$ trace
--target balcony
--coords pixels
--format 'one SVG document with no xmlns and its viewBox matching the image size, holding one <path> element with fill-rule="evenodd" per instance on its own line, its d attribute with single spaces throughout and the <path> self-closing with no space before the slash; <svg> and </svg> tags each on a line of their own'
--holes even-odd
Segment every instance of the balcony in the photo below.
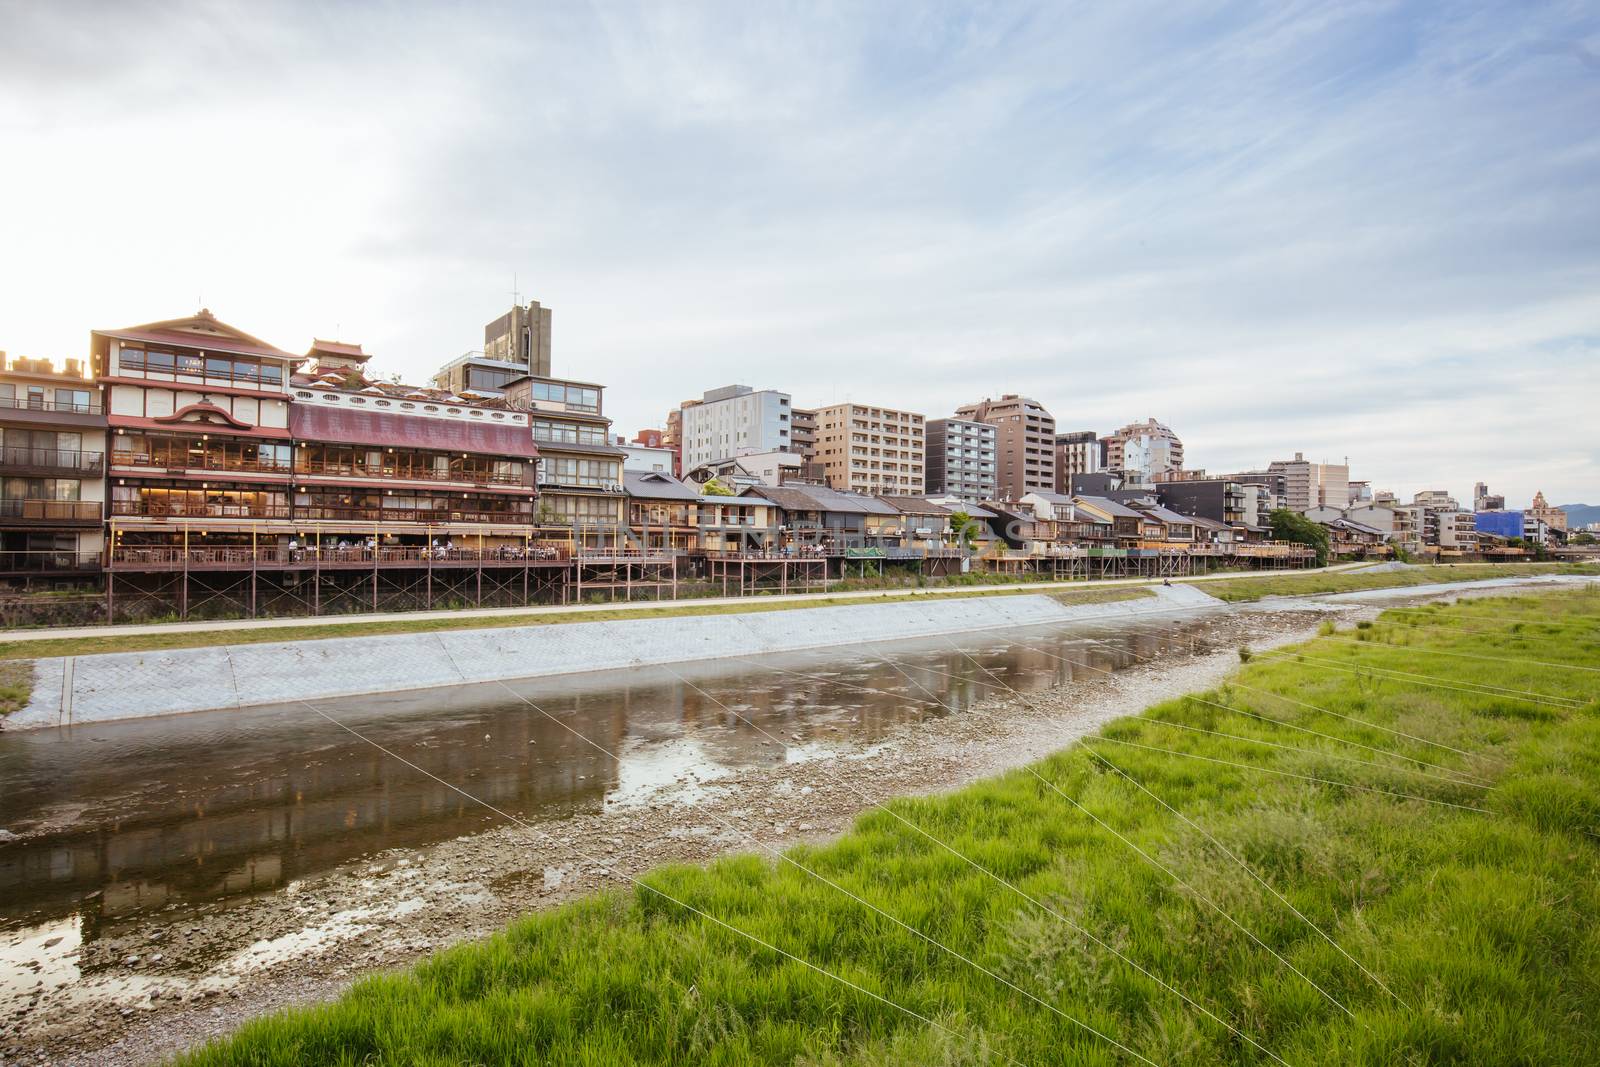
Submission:
<svg viewBox="0 0 1600 1067">
<path fill-rule="evenodd" d="M 292 516 L 288 505 L 240 502 L 213 501 L 203 502 L 170 502 L 151 500 L 114 500 L 111 505 L 112 516 L 189 519 L 288 519 Z"/>
<path fill-rule="evenodd" d="M 47 526 L 86 525 L 97 525 L 101 522 L 103 505 L 99 502 L 83 501 L 64 501 L 40 499 L 0 499 L 0 520 L 8 524 L 21 524 Z"/>
<path fill-rule="evenodd" d="M 9 410 L 15 410 L 85 415 L 102 415 L 102 406 L 97 398 L 81 401 L 47 400 L 41 397 L 25 397 L 0 397 L 0 413 Z"/>
<path fill-rule="evenodd" d="M 288 547 L 279 545 L 202 547 L 156 546 L 117 546 L 110 554 L 110 569 L 157 571 L 188 570 L 307 569 L 335 570 L 340 569 L 477 567 L 518 567 L 542 564 L 564 564 L 573 557 L 571 542 L 543 540 L 480 549 L 409 546 Z"/>
<path fill-rule="evenodd" d="M 274 458 L 264 459 L 231 454 L 192 452 L 181 450 L 155 453 L 117 450 L 112 453 L 111 462 L 114 467 L 140 468 L 167 471 L 186 471 L 193 470 L 277 475 L 286 476 L 292 472 L 288 461 Z"/>
<path fill-rule="evenodd" d="M 486 510 L 472 507 L 469 502 L 467 506 L 446 508 L 402 508 L 311 504 L 295 506 L 294 516 L 297 520 L 338 522 L 430 524 L 462 523 L 528 526 L 534 523 L 534 515 L 530 512 L 513 512 Z"/>
<path fill-rule="evenodd" d="M 403 470 L 390 466 L 322 460 L 314 458 L 300 458 L 295 464 L 294 473 L 298 475 L 375 480 L 417 481 L 492 486 L 513 486 L 531 489 L 523 473 L 500 472 L 485 470 L 443 469 L 432 467 L 413 467 Z"/>
<path fill-rule="evenodd" d="M 51 474 L 63 473 L 76 474 L 100 474 L 103 470 L 103 452 L 7 446 L 0 450 L 0 467 L 12 473 L 37 472 Z"/>
<path fill-rule="evenodd" d="M 57 575 L 91 573 L 98 572 L 101 567 L 101 555 L 97 552 L 62 551 L 50 550 L 35 550 L 31 551 L 0 551 L 0 574 L 15 575 Z"/>
</svg>

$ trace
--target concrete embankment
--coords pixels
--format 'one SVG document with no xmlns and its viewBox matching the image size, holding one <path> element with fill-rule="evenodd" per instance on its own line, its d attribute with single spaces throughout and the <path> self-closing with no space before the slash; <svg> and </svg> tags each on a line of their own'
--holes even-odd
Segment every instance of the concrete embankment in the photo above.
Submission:
<svg viewBox="0 0 1600 1067">
<path fill-rule="evenodd" d="M 1008 595 L 655 619 L 448 631 L 51 658 L 36 660 L 32 701 L 7 719 L 6 729 L 47 727 L 188 712 L 222 710 L 312 700 L 731 657 L 760 656 L 783 652 L 1003 628 L 1046 625 L 1116 618 L 1171 609 L 1191 610 L 1221 603 L 1190 586 L 1156 587 L 1154 598 L 1071 606 L 1045 595 Z"/>
</svg>

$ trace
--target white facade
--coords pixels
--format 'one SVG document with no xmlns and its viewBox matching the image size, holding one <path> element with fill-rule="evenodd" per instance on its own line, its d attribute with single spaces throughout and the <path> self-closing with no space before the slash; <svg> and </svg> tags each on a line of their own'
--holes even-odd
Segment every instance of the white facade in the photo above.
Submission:
<svg viewBox="0 0 1600 1067">
<path fill-rule="evenodd" d="M 624 452 L 623 467 L 624 471 L 660 472 L 671 475 L 673 471 L 674 452 L 671 448 L 642 446 L 635 444 L 619 443 L 618 447 Z"/>
<path fill-rule="evenodd" d="M 1284 506 L 1293 511 L 1301 513 L 1316 507 L 1344 508 L 1352 503 L 1351 497 L 1348 464 L 1332 464 L 1307 461 L 1302 454 L 1297 452 L 1292 460 L 1273 461 L 1268 468 L 1271 473 L 1282 475 L 1285 481 Z"/>
<path fill-rule="evenodd" d="M 790 395 L 774 390 L 754 390 L 747 386 L 733 385 L 705 392 L 700 403 L 681 407 L 681 433 L 682 469 L 687 472 L 699 466 L 745 454 L 791 450 L 792 408 Z"/>
</svg>

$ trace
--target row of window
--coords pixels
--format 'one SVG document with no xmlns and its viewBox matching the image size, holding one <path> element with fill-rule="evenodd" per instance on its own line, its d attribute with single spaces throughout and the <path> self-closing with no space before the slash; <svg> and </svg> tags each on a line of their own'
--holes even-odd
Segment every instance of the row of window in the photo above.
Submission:
<svg viewBox="0 0 1600 1067">
<path fill-rule="evenodd" d="M 80 479 L 14 478 L 0 480 L 0 497 L 9 500 L 42 500 L 77 501 L 81 499 L 81 483 Z"/>
<path fill-rule="evenodd" d="M 196 376 L 227 383 L 282 387 L 284 379 L 284 367 L 280 364 L 234 359 L 213 355 L 206 356 L 124 344 L 119 354 L 119 373 L 133 377 L 177 375 Z"/>
<path fill-rule="evenodd" d="M 0 407 L 40 410 L 64 411 L 85 414 L 95 411 L 90 390 L 71 387 L 49 387 L 41 385 L 27 385 L 20 387 L 12 383 L 2 383 L 0 387 Z"/>
<path fill-rule="evenodd" d="M 619 483 L 621 479 L 621 465 L 617 460 L 581 459 L 566 457 L 545 457 L 541 462 L 539 476 L 541 483 L 595 487 L 603 487 Z"/>
<path fill-rule="evenodd" d="M 33 430 L 15 427 L 0 427 L 0 443 L 7 451 L 18 450 L 31 450 L 43 452 L 76 453 L 82 450 L 82 434 L 77 432 L 46 430 Z"/>
<path fill-rule="evenodd" d="M 593 388 L 544 382 L 532 382 L 530 395 L 532 400 L 556 403 L 561 403 L 574 410 L 596 413 L 600 411 L 599 390 Z"/>
<path fill-rule="evenodd" d="M 537 418 L 532 418 L 530 422 L 533 437 L 537 442 L 598 445 L 608 445 L 606 430 L 602 427 L 578 425 Z"/>
</svg>

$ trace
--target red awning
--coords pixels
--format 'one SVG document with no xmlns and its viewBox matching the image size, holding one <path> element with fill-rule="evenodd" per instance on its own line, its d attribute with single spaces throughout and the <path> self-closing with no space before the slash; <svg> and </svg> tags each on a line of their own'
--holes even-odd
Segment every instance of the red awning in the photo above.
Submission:
<svg viewBox="0 0 1600 1067">
<path fill-rule="evenodd" d="M 390 413 L 329 409 L 298 402 L 290 405 L 290 431 L 295 441 L 401 447 L 442 451 L 467 452 L 532 459 L 539 455 L 527 425 L 503 425 Z"/>
</svg>

